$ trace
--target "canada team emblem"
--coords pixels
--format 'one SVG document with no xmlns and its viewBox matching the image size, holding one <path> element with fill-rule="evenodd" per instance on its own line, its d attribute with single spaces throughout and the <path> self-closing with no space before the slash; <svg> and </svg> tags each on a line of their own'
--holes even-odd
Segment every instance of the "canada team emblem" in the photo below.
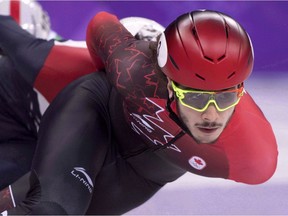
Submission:
<svg viewBox="0 0 288 216">
<path fill-rule="evenodd" d="M 189 164 L 194 168 L 198 170 L 201 170 L 205 168 L 206 166 L 206 162 L 201 158 L 197 156 L 193 156 L 193 157 L 189 159 Z"/>
</svg>

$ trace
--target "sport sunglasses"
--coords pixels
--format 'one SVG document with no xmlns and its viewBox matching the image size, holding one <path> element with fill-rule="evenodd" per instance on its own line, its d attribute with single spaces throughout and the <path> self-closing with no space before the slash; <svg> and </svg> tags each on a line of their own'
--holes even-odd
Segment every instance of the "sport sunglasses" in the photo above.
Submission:
<svg viewBox="0 0 288 216">
<path fill-rule="evenodd" d="M 238 104 L 245 91 L 243 83 L 239 85 L 236 89 L 232 89 L 220 91 L 208 91 L 190 90 L 182 89 L 176 85 L 172 80 L 172 87 L 177 97 L 182 105 L 197 111 L 199 112 L 203 112 L 204 111 L 208 108 L 210 104 L 214 104 L 217 110 L 221 112 L 227 110 L 232 107 Z"/>
</svg>

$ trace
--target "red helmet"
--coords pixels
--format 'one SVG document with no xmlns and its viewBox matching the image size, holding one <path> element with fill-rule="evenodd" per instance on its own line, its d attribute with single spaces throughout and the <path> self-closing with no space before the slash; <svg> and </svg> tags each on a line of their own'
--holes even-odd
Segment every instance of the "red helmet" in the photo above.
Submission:
<svg viewBox="0 0 288 216">
<path fill-rule="evenodd" d="M 219 90 L 229 88 L 239 84 L 249 77 L 252 71 L 254 60 L 253 48 L 249 37 L 245 30 L 234 20 L 230 17 L 222 13 L 204 10 L 205 11 L 195 11 L 182 15 L 169 25 L 161 36 L 158 45 L 158 63 L 163 72 L 171 79 L 182 85 L 196 89 L 209 90 Z"/>
</svg>

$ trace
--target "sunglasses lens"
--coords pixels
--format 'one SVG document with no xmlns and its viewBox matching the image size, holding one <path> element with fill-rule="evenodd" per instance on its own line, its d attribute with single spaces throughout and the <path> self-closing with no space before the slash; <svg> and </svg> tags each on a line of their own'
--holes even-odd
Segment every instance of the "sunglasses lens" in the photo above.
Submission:
<svg viewBox="0 0 288 216">
<path fill-rule="evenodd" d="M 203 93 L 193 93 L 189 92 L 184 94 L 184 98 L 182 100 L 183 103 L 194 108 L 199 109 L 203 109 L 209 101 L 211 95 Z"/>
<path fill-rule="evenodd" d="M 238 99 L 237 92 L 223 92 L 215 95 L 215 99 L 217 104 L 220 109 L 224 109 L 236 103 Z"/>
</svg>

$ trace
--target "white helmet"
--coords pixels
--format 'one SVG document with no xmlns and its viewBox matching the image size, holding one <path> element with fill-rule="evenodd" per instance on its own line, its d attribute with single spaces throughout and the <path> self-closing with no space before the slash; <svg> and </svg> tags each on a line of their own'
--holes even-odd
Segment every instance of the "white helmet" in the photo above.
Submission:
<svg viewBox="0 0 288 216">
<path fill-rule="evenodd" d="M 155 41 L 157 40 L 157 36 L 161 34 L 165 29 L 163 26 L 156 22 L 150 19 L 139 17 L 128 17 L 120 20 L 120 21 L 129 32 L 138 39 L 149 41 Z"/>
<path fill-rule="evenodd" d="M 38 38 L 47 39 L 48 39 L 50 31 L 50 19 L 46 11 L 44 11 L 39 3 L 34 0 L 0 0 L 0 15 L 8 15 L 13 17 L 14 19 L 21 27 L 29 32 Z"/>
</svg>

